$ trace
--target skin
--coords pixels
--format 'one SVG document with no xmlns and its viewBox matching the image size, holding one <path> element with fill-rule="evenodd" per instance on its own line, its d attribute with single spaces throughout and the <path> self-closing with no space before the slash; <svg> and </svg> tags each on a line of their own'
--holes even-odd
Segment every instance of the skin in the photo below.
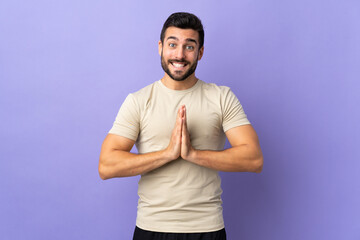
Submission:
<svg viewBox="0 0 360 240">
<path fill-rule="evenodd" d="M 174 77 L 181 78 L 190 69 L 192 65 L 197 64 L 197 61 L 201 60 L 204 51 L 204 47 L 199 48 L 199 43 L 198 39 L 199 37 L 198 32 L 191 29 L 182 29 L 174 27 L 170 27 L 165 31 L 164 42 L 163 44 L 160 40 L 158 43 L 158 50 L 161 57 L 162 65 L 164 63 Z M 181 81 L 173 79 L 165 70 L 164 76 L 161 80 L 163 84 L 167 87 L 171 89 L 178 90 L 182 90 L 190 88 L 197 83 L 197 79 L 194 72 L 189 76 L 185 79 Z M 187 65 L 182 68 L 177 68 L 171 63 L 175 61 L 179 63 L 187 63 Z"/>
<path fill-rule="evenodd" d="M 253 172 L 260 173 L 263 165 L 263 158 L 256 132 L 251 125 L 245 125 L 233 128 L 229 130 L 225 133 L 232 148 L 220 151 L 209 151 L 197 150 L 192 147 L 187 126 L 186 106 L 184 105 L 178 109 L 175 125 L 167 148 L 156 152 L 141 154 L 129 153 L 136 141 L 113 134 L 108 134 L 103 142 L 100 155 L 99 166 L 99 175 L 104 180 L 109 178 L 133 176 L 146 173 L 162 166 L 181 157 L 185 160 L 192 162 L 199 165 L 221 171 L 240 172 Z M 192 87 L 198 80 L 195 76 L 195 69 L 192 69 L 203 56 L 204 47 L 199 48 L 198 33 L 190 29 L 181 29 L 174 27 L 169 27 L 165 33 L 164 42 L 159 41 L 159 54 L 161 58 L 164 71 L 164 76 L 161 80 L 166 87 L 176 90 L 183 90 Z M 183 66 L 176 65 L 176 63 Z"/>
<path fill-rule="evenodd" d="M 189 79 L 196 80 L 194 72 L 197 66 L 197 62 L 202 58 L 204 48 L 202 46 L 199 51 L 198 35 L 195 39 L 193 35 L 194 30 L 184 29 L 180 29 L 181 33 L 181 39 L 178 33 L 179 28 L 169 27 L 166 32 L 167 33 L 164 38 L 164 45 L 160 39 L 159 44 L 159 54 L 161 57 L 161 64 L 163 69 L 165 73 L 165 80 L 169 80 L 182 81 Z M 187 65 L 183 67 L 177 67 L 172 63 L 183 64 Z"/>
</svg>

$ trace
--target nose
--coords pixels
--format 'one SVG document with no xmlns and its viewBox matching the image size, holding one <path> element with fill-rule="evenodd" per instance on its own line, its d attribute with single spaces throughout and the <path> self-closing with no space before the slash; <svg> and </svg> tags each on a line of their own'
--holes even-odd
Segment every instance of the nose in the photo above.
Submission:
<svg viewBox="0 0 360 240">
<path fill-rule="evenodd" d="M 179 60 L 184 58 L 185 57 L 184 53 L 184 49 L 181 47 L 177 48 L 176 51 L 175 55 L 176 59 L 178 59 Z"/>
</svg>

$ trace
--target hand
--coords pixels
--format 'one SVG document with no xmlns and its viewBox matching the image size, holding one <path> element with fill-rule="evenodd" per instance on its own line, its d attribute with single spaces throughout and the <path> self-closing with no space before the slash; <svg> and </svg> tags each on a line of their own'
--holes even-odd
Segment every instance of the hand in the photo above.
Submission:
<svg viewBox="0 0 360 240">
<path fill-rule="evenodd" d="M 178 113 L 176 119 L 175 125 L 173 129 L 169 144 L 167 148 L 165 150 L 167 156 L 170 160 L 174 160 L 178 158 L 180 156 L 181 152 L 181 144 L 182 124 L 184 112 L 183 106 L 181 106 L 178 111 Z"/>
<path fill-rule="evenodd" d="M 187 128 L 186 109 L 184 105 L 182 107 L 181 105 L 182 113 L 182 122 L 181 141 L 181 152 L 180 154 L 182 158 L 186 160 L 190 160 L 193 156 L 195 153 L 195 149 L 192 147 L 190 139 L 190 135 Z"/>
</svg>

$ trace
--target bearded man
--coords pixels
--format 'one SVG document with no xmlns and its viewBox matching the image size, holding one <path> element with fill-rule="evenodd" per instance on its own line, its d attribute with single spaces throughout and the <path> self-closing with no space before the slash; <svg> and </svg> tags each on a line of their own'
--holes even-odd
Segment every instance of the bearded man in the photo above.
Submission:
<svg viewBox="0 0 360 240">
<path fill-rule="evenodd" d="M 221 183 L 218 171 L 245 172 L 262 172 L 263 158 L 257 135 L 247 118 L 241 104 L 230 88 L 205 82 L 195 77 L 195 70 L 204 53 L 204 32 L 202 22 L 194 14 L 180 12 L 172 14 L 163 25 L 158 45 L 164 74 L 163 78 L 140 90 L 127 96 L 119 111 L 113 126 L 104 140 L 101 151 L 99 165 L 99 175 L 103 179 L 141 175 L 138 188 L 139 199 L 137 217 L 133 240 L 178 239 L 226 239 L 222 210 Z M 224 150 L 226 137 L 232 146 Z M 137 154 L 129 152 L 135 144 L 138 150 Z"/>
</svg>

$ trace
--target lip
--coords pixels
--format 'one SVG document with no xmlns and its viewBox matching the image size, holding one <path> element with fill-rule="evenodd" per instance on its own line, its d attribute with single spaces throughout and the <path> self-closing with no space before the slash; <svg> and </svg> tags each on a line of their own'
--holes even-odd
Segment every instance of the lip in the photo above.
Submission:
<svg viewBox="0 0 360 240">
<path fill-rule="evenodd" d="M 174 61 L 170 61 L 171 66 L 177 70 L 181 70 L 185 68 L 188 64 L 187 62 Z"/>
</svg>

